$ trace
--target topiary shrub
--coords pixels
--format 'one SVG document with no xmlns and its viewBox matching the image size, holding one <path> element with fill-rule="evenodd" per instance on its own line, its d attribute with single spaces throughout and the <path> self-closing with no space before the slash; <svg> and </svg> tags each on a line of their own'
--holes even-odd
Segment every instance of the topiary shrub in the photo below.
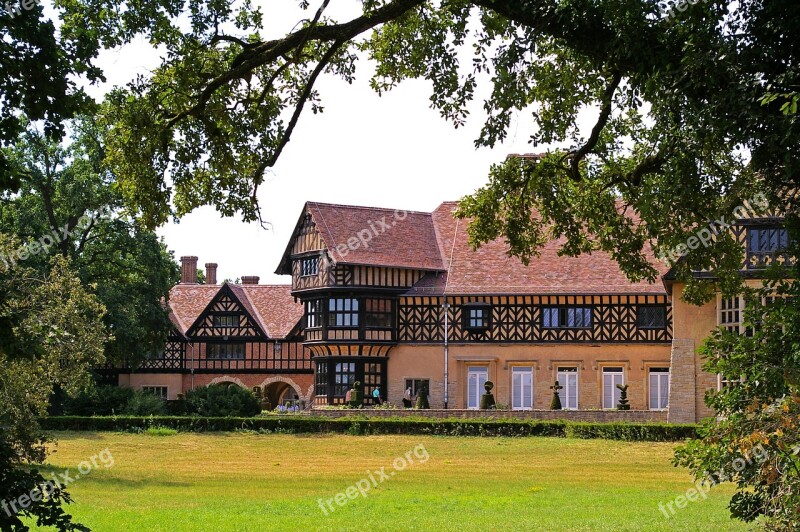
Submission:
<svg viewBox="0 0 800 532">
<path fill-rule="evenodd" d="M 562 410 L 562 405 L 560 399 L 559 391 L 563 388 L 556 379 L 553 386 L 549 387 L 554 391 L 553 396 L 551 400 L 550 409 L 553 410 Z"/>
<path fill-rule="evenodd" d="M 360 381 L 355 381 L 351 390 L 350 401 L 348 405 L 354 408 L 363 408 L 363 392 Z"/>
<path fill-rule="evenodd" d="M 491 391 L 494 385 L 492 381 L 486 381 L 485 385 L 484 383 L 485 392 L 480 399 L 480 409 L 484 410 L 495 409 L 496 406 L 495 399 Z"/>
<path fill-rule="evenodd" d="M 199 387 L 186 393 L 186 407 L 189 414 L 212 417 L 255 416 L 261 412 L 259 401 L 251 391 L 236 385 L 225 386 L 211 385 L 212 386 Z"/>
<path fill-rule="evenodd" d="M 139 390 L 134 392 L 131 398 L 123 410 L 123 414 L 138 416 L 159 415 L 163 415 L 167 413 L 165 401 L 152 393 Z"/>
<path fill-rule="evenodd" d="M 415 407 L 417 409 L 430 409 L 430 406 L 428 396 L 429 392 L 428 391 L 427 385 L 423 383 L 418 391 L 417 396 Z"/>
<path fill-rule="evenodd" d="M 617 384 L 616 386 L 621 392 L 616 409 L 621 410 L 630 410 L 630 406 L 629 401 L 627 398 L 627 394 L 628 384 Z"/>
</svg>

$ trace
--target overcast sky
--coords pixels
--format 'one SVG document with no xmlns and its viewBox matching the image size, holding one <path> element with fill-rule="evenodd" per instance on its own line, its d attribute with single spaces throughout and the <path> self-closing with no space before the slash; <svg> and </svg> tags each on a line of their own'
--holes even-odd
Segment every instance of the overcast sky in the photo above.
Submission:
<svg viewBox="0 0 800 532">
<path fill-rule="evenodd" d="M 473 143 L 483 122 L 482 97 L 473 102 L 468 127 L 456 129 L 429 106 L 430 87 L 427 82 L 411 80 L 381 98 L 369 88 L 368 82 L 372 68 L 368 61 L 360 61 L 355 83 L 350 85 L 334 77 L 321 77 L 317 84 L 326 111 L 316 116 L 307 111 L 301 118 L 290 142 L 259 192 L 262 211 L 272 229 L 266 230 L 255 224 L 245 224 L 238 218 L 222 218 L 213 207 L 201 208 L 181 219 L 179 224 L 170 223 L 158 230 L 177 259 L 183 255 L 197 255 L 201 266 L 207 262 L 219 263 L 218 280 L 258 274 L 262 283 L 279 284 L 290 283 L 289 277 L 273 275 L 305 201 L 398 208 L 408 210 L 431 211 L 443 201 L 456 200 L 485 184 L 490 164 L 503 160 L 508 153 L 541 150 L 528 145 L 530 112 L 521 113 L 505 144 L 491 149 L 475 149 Z M 145 74 L 158 63 L 157 54 L 140 42 L 122 49 L 104 53 L 99 63 L 107 73 L 108 83 L 91 91 L 98 96 L 113 85 L 124 85 L 138 73 Z M 296 7 L 296 0 L 262 0 L 269 38 L 283 35 L 292 28 L 303 15 Z M 330 10 L 338 20 L 344 20 L 359 3 L 354 0 L 332 0 Z M 483 95 L 490 88 L 482 84 Z"/>
</svg>

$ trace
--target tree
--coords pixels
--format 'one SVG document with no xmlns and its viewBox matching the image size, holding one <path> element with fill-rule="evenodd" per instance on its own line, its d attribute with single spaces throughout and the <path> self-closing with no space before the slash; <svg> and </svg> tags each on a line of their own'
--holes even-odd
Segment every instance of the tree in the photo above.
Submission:
<svg viewBox="0 0 800 532">
<path fill-rule="evenodd" d="M 90 377 L 89 370 L 102 362 L 104 345 L 108 338 L 102 325 L 103 307 L 96 297 L 85 289 L 65 258 L 57 256 L 51 259 L 49 267 L 43 274 L 23 265 L 13 268 L 0 268 L 0 427 L 0 500 L 8 503 L 36 488 L 50 492 L 52 496 L 32 503 L 24 510 L 20 505 L 13 511 L 4 509 L 0 514 L 0 527 L 4 530 L 28 530 L 19 520 L 19 514 L 36 518 L 39 525 L 54 525 L 60 530 L 85 529 L 72 523 L 70 517 L 61 508 L 62 503 L 70 501 L 69 495 L 56 485 L 46 490 L 44 478 L 28 465 L 42 462 L 45 456 L 45 439 L 38 427 L 37 417 L 45 414 L 50 396 L 57 385 L 73 394 L 86 385 Z M 20 242 L 0 232 L 0 253 L 7 255 L 18 249 Z"/>
<path fill-rule="evenodd" d="M 492 76 L 492 94 L 483 106 L 488 116 L 476 145 L 491 146 L 505 138 L 514 112 L 531 108 L 536 131 L 530 141 L 545 153 L 535 158 L 500 161 L 490 172 L 488 185 L 462 202 L 460 215 L 473 218 L 469 233 L 474 246 L 503 235 L 512 253 L 528 261 L 545 240 L 564 236 L 562 252 L 573 256 L 599 249 L 610 253 L 632 280 L 655 279 L 657 271 L 646 260 L 648 246 L 667 257 L 696 228 L 730 215 L 743 202 L 762 192 L 786 216 L 797 240 L 798 119 L 794 111 L 799 83 L 800 4 L 777 0 L 713 0 L 670 11 L 654 0 L 362 0 L 363 13 L 342 23 L 325 16 L 329 0 L 322 0 L 309 18 L 280 38 L 268 40 L 261 36 L 264 14 L 248 2 L 235 4 L 230 0 L 190 4 L 191 18 L 184 17 L 182 1 L 166 0 L 137 4 L 59 0 L 62 39 L 87 41 L 85 49 L 123 44 L 140 34 L 166 51 L 159 68 L 110 94 L 101 109 L 106 161 L 118 181 L 124 201 L 149 228 L 163 223 L 174 211 L 179 217 L 200 205 L 214 204 L 224 216 L 240 212 L 247 221 L 260 217 L 255 197 L 266 170 L 276 163 L 306 106 L 314 113 L 324 110 L 314 82 L 327 73 L 353 82 L 359 53 L 377 60 L 372 86 L 381 93 L 407 78 L 426 78 L 432 85 L 431 104 L 457 126 L 463 124 L 481 74 Z M 675 265 L 678 278 L 689 283 L 684 297 L 697 303 L 712 297 L 712 285 L 693 281 L 693 270 L 713 270 L 726 295 L 741 291 L 741 251 L 723 230 L 711 245 L 687 251 Z M 781 374 L 791 375 L 797 342 L 794 328 L 767 329 L 764 342 L 783 342 L 790 354 L 780 358 Z M 797 388 L 784 376 L 773 388 L 744 397 L 768 403 Z M 587 109 L 597 116 L 591 131 L 580 130 L 577 113 Z M 738 345 L 711 344 L 723 346 L 734 369 Z M 770 484 L 770 476 L 761 471 L 744 482 Z M 752 506 L 781 522 L 782 516 L 763 504 Z M 459 61 L 471 44 L 472 65 Z M 736 456 L 730 451 L 716 456 L 730 464 Z M 698 453 L 694 467 L 706 462 Z"/>
<path fill-rule="evenodd" d="M 69 258 L 85 286 L 91 286 L 106 307 L 105 322 L 107 329 L 114 331 L 113 339 L 106 345 L 106 358 L 112 362 L 128 361 L 134 364 L 148 353 L 156 353 L 162 349 L 171 326 L 164 303 L 178 277 L 178 268 L 171 254 L 153 232 L 143 228 L 124 213 L 114 177 L 103 166 L 103 149 L 95 124 L 88 118 L 68 122 L 75 133 L 73 142 L 66 146 L 48 140 L 31 127 L 13 149 L 7 150 L 7 160 L 19 181 L 18 193 L 0 195 L 0 230 L 16 235 L 30 243 L 28 249 L 39 244 L 40 251 L 25 259 L 24 263 L 41 271 L 48 269 L 50 258 L 54 253 Z"/>
</svg>

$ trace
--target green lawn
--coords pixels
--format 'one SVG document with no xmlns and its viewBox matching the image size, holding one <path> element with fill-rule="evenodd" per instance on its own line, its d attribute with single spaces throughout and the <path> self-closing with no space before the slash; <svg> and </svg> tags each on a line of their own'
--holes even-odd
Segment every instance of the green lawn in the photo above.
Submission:
<svg viewBox="0 0 800 532">
<path fill-rule="evenodd" d="M 584 530 L 745 530 L 744 526 L 729 520 L 726 508 L 733 487 L 724 485 L 666 519 L 657 506 L 685 493 L 692 485 L 686 471 L 670 466 L 673 444 L 546 438 L 493 438 L 386 436 L 213 434 L 185 434 L 158 436 L 111 433 L 57 433 L 58 443 L 49 461 L 56 468 L 68 468 L 75 474 L 78 464 L 108 448 L 114 459 L 113 467 L 95 469 L 68 487 L 77 502 L 68 509 L 82 522 L 98 531 L 124 530 L 161 531 L 230 530 Z M 332 500 L 334 511 L 323 514 L 318 499 L 331 499 L 368 475 L 371 471 L 378 485 L 340 507 Z M 394 460 L 410 451 L 415 463 L 400 471 L 395 470 Z M 383 467 L 389 478 L 381 481 L 375 471 Z"/>
</svg>

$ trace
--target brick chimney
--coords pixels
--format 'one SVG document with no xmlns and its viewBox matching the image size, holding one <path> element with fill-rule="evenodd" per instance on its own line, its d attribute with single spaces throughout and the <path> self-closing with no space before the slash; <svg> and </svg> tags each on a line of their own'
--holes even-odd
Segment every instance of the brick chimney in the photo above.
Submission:
<svg viewBox="0 0 800 532">
<path fill-rule="evenodd" d="M 218 263 L 205 263 L 206 273 L 206 284 L 213 285 L 217 285 L 217 271 Z"/>
<path fill-rule="evenodd" d="M 241 279 L 241 284 L 244 285 L 258 285 L 259 283 L 260 277 L 258 276 L 242 276 Z"/>
<path fill-rule="evenodd" d="M 181 271 L 181 284 L 197 284 L 197 267 L 198 257 L 194 256 L 182 256 L 181 259 L 182 266 Z"/>
</svg>

